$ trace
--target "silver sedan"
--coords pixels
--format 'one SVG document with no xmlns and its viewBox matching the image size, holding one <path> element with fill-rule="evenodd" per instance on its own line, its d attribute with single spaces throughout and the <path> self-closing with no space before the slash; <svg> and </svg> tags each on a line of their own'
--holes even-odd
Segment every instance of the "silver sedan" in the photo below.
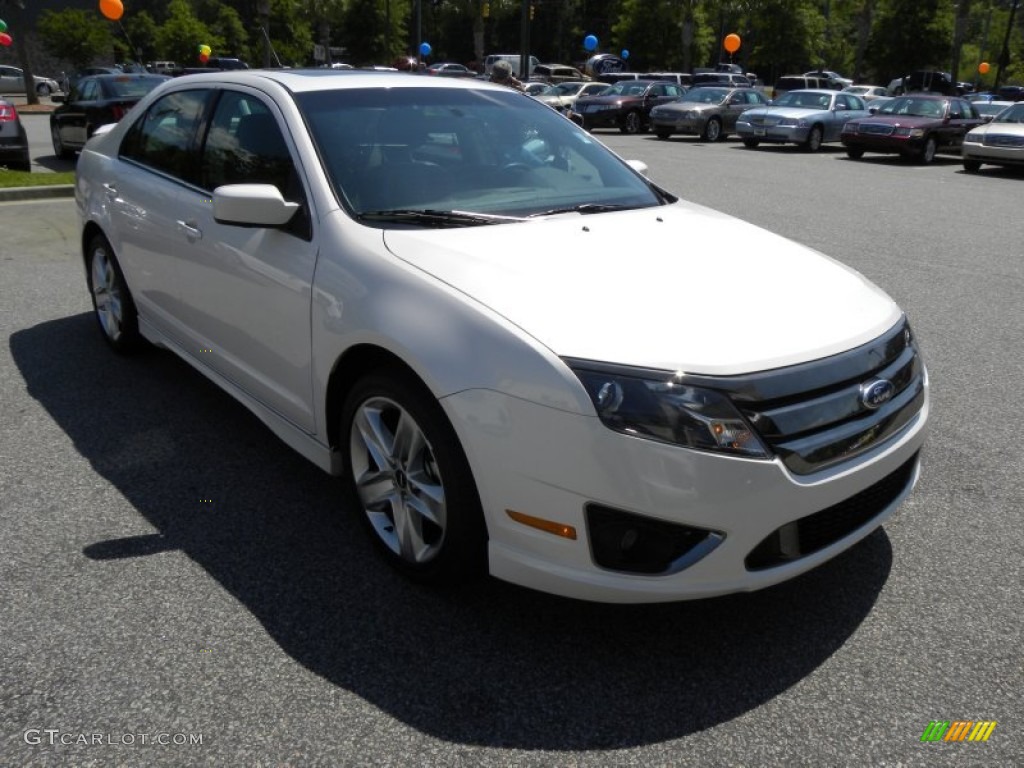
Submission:
<svg viewBox="0 0 1024 768">
<path fill-rule="evenodd" d="M 698 135 L 705 141 L 713 142 L 725 137 L 729 132 L 734 132 L 737 120 L 744 111 L 768 104 L 768 100 L 761 92 L 749 87 L 734 88 L 707 86 L 689 90 L 681 99 L 653 108 L 650 118 L 652 129 L 659 139 L 666 139 L 674 133 Z"/>
<path fill-rule="evenodd" d="M 853 94 L 822 89 L 791 90 L 765 107 L 752 109 L 742 114 L 737 122 L 736 131 L 747 147 L 754 148 L 762 142 L 799 144 L 809 151 L 817 151 L 823 142 L 838 142 L 845 123 L 852 119 L 866 117 L 870 114 L 863 99 Z"/>
</svg>

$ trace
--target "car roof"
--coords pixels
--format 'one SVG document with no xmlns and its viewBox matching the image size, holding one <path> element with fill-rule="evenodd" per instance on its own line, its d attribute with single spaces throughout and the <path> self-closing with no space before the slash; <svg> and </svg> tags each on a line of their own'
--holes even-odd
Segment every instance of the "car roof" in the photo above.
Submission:
<svg viewBox="0 0 1024 768">
<path fill-rule="evenodd" d="M 830 89 L 818 89 L 810 88 L 808 89 L 794 89 L 786 92 L 789 94 L 797 94 L 806 93 L 822 95 L 832 95 L 842 92 Z"/>
<path fill-rule="evenodd" d="M 351 88 L 384 87 L 462 88 L 468 89 L 488 87 L 496 89 L 508 89 L 506 86 L 472 78 L 432 78 L 420 77 L 410 72 L 370 70 L 340 70 L 316 68 L 312 69 L 280 69 L 218 70 L 187 75 L 173 80 L 192 84 L 212 81 L 262 87 L 269 82 L 274 82 L 294 93 Z"/>
</svg>

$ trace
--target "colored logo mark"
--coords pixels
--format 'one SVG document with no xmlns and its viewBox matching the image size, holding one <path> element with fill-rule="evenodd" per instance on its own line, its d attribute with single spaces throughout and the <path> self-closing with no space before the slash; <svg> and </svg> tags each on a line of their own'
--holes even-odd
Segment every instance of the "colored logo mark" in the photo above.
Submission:
<svg viewBox="0 0 1024 768">
<path fill-rule="evenodd" d="M 987 741 L 998 723 L 994 721 L 931 721 L 925 729 L 920 739 L 922 742 L 953 741 Z"/>
</svg>

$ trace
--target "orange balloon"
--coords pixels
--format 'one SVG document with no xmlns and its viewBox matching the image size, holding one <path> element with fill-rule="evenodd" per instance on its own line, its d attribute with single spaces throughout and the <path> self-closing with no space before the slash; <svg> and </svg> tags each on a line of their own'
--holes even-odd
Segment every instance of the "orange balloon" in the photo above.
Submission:
<svg viewBox="0 0 1024 768">
<path fill-rule="evenodd" d="M 988 73 L 990 70 L 990 66 L 988 62 L 981 62 L 978 66 L 979 73 L 983 75 Z"/>
<path fill-rule="evenodd" d="M 120 19 L 124 12 L 124 7 L 121 0 L 99 0 L 99 7 L 102 14 L 108 19 L 116 21 Z"/>
<path fill-rule="evenodd" d="M 741 40 L 740 36 L 734 33 L 729 33 L 724 39 L 723 45 L 726 51 L 731 54 L 736 52 L 741 47 Z"/>
</svg>

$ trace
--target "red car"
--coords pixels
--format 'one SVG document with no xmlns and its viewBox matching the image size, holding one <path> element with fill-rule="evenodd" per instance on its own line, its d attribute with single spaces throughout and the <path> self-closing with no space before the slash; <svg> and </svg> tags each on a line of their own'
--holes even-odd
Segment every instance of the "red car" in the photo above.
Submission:
<svg viewBox="0 0 1024 768">
<path fill-rule="evenodd" d="M 68 95 L 55 94 L 51 99 L 60 104 L 50 115 L 51 136 L 55 154 L 61 158 L 71 158 L 76 150 L 80 150 L 100 125 L 118 122 L 141 98 L 170 77 L 164 75 L 123 73 L 94 75 L 83 77 L 74 82 Z"/>
<path fill-rule="evenodd" d="M 869 117 L 855 119 L 846 123 L 840 137 L 850 159 L 860 159 L 865 152 L 896 153 L 907 159 L 915 159 L 924 164 L 931 163 L 938 151 L 959 153 L 964 137 L 969 130 L 985 122 L 970 102 L 963 98 L 932 94 L 910 94 L 895 98 Z"/>
</svg>

